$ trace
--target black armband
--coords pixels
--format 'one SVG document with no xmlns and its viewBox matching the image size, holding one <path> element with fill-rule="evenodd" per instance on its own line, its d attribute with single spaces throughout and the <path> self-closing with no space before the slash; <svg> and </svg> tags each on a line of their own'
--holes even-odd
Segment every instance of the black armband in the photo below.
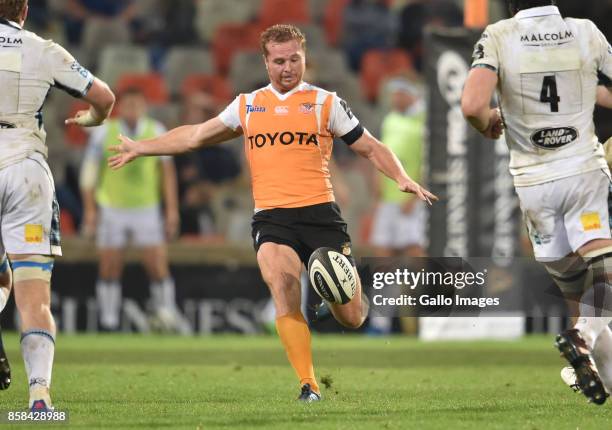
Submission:
<svg viewBox="0 0 612 430">
<path fill-rule="evenodd" d="M 351 145 L 361 137 L 364 133 L 364 127 L 360 124 L 357 125 L 357 126 L 348 133 L 343 136 L 341 136 L 341 138 L 347 145 Z"/>
</svg>

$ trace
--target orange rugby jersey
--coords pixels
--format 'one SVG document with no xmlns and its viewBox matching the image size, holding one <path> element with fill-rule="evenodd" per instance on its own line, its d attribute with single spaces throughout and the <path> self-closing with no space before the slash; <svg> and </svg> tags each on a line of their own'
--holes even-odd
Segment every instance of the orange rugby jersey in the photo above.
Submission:
<svg viewBox="0 0 612 430">
<path fill-rule="evenodd" d="M 331 156 L 334 136 L 341 137 L 347 144 L 351 144 L 363 134 L 363 129 L 344 101 L 333 93 L 303 82 L 292 91 L 281 95 L 270 85 L 248 94 L 241 94 L 219 116 L 223 123 L 234 130 L 241 129 L 244 135 L 244 149 L 249 164 L 256 210 L 275 208 L 294 208 L 334 201 L 328 165 Z"/>
</svg>

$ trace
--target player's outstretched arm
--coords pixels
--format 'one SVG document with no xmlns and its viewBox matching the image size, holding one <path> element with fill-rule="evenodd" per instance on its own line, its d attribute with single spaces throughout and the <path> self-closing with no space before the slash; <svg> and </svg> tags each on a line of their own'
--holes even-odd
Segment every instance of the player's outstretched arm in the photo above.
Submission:
<svg viewBox="0 0 612 430">
<path fill-rule="evenodd" d="M 476 67 L 471 70 L 466 81 L 463 92 L 461 105 L 464 116 L 472 126 L 487 138 L 498 139 L 503 132 L 503 123 L 499 109 L 490 108 L 491 100 L 498 82 L 497 74 L 492 70 L 482 67 Z"/>
<path fill-rule="evenodd" d="M 90 109 L 78 111 L 74 117 L 66 120 L 64 124 L 75 124 L 84 127 L 89 127 L 101 125 L 107 119 L 111 112 L 115 102 L 115 96 L 106 83 L 95 77 L 92 85 L 88 92 L 82 99 L 90 104 Z"/>
<path fill-rule="evenodd" d="M 195 150 L 204 146 L 220 143 L 240 135 L 240 131 L 234 131 L 226 125 L 217 117 L 200 124 L 180 126 L 154 139 L 134 141 L 124 136 L 119 136 L 120 143 L 108 149 L 116 154 L 108 159 L 109 166 L 113 169 L 117 169 L 128 163 L 137 157 L 153 155 L 175 155 Z"/>
<path fill-rule="evenodd" d="M 393 180 L 397 182 L 399 189 L 404 192 L 410 193 L 414 193 L 418 198 L 431 204 L 432 200 L 437 201 L 438 197 L 431 193 L 409 177 L 399 160 L 391 150 L 381 142 L 375 138 L 366 130 L 365 130 L 362 136 L 350 146 L 356 153 L 370 160 L 378 170 Z"/>
</svg>

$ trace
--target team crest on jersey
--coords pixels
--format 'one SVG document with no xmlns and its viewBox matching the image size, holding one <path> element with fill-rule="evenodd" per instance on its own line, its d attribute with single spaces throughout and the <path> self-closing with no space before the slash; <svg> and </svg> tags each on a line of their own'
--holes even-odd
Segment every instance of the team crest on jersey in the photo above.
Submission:
<svg viewBox="0 0 612 430">
<path fill-rule="evenodd" d="M 305 114 L 310 114 L 314 112 L 315 111 L 315 107 L 316 105 L 312 103 L 301 103 L 299 107 L 299 112 Z"/>
<path fill-rule="evenodd" d="M 246 111 L 247 115 L 249 113 L 257 112 L 261 113 L 266 112 L 266 108 L 262 106 L 251 105 L 247 104 L 246 107 Z"/>
<path fill-rule="evenodd" d="M 538 130 L 531 135 L 531 140 L 534 145 L 546 149 L 555 149 L 563 146 L 575 141 L 578 137 L 578 131 L 573 127 L 559 127 L 557 128 L 547 128 Z"/>
</svg>

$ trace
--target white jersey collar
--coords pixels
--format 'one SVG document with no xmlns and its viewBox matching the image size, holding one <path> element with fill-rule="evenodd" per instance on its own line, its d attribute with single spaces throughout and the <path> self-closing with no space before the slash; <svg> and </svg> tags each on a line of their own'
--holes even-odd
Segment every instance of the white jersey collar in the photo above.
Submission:
<svg viewBox="0 0 612 430">
<path fill-rule="evenodd" d="M 273 86 L 272 84 L 268 84 L 267 88 L 271 90 L 276 96 L 279 100 L 285 100 L 290 96 L 296 92 L 304 90 L 309 84 L 306 84 L 308 83 L 302 81 L 302 82 L 295 87 L 291 90 L 285 93 L 281 93 L 276 90 Z"/>
<path fill-rule="evenodd" d="M 515 16 L 515 18 L 520 19 L 537 17 L 551 15 L 561 15 L 559 10 L 557 6 L 551 5 L 549 6 L 535 7 L 519 11 Z"/>
<path fill-rule="evenodd" d="M 13 21 L 9 20 L 5 18 L 0 18 L 0 24 L 8 25 L 9 26 L 14 28 L 18 30 L 22 30 L 23 28 L 17 23 Z"/>
</svg>

